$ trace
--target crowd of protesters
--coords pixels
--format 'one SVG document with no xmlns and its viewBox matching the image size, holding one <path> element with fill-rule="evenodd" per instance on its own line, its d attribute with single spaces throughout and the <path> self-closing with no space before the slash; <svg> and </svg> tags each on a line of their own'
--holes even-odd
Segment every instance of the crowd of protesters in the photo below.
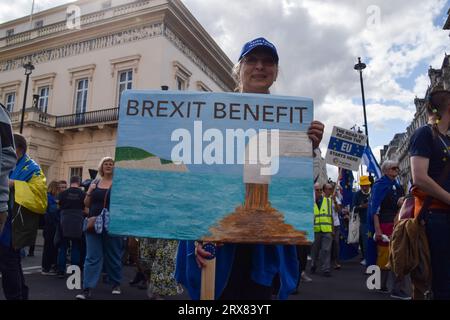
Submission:
<svg viewBox="0 0 450 320">
<path fill-rule="evenodd" d="M 100 161 L 97 178 L 91 181 L 83 191 L 81 177 L 71 176 L 68 189 L 66 181 L 51 181 L 47 187 L 45 177 L 39 165 L 27 153 L 27 142 L 21 134 L 13 134 L 7 111 L 1 106 L 0 111 L 1 153 L 0 172 L 0 268 L 5 299 L 28 299 L 29 293 L 23 274 L 21 262 L 25 248 L 29 247 L 32 256 L 40 221 L 44 221 L 43 231 L 44 243 L 42 259 L 42 274 L 66 277 L 67 256 L 70 250 L 70 263 L 77 265 L 83 270 L 83 289 L 76 299 L 90 299 L 100 278 L 111 284 L 111 294 L 121 295 L 122 272 L 125 250 L 136 264 L 136 277 L 129 283 L 148 290 L 149 299 L 157 299 L 181 293 L 184 286 L 192 299 L 200 299 L 200 273 L 211 254 L 197 241 L 171 241 L 156 239 L 126 239 L 108 233 L 110 196 L 113 181 L 114 159 L 106 156 Z M 390 292 L 393 298 L 411 299 L 405 275 L 394 274 L 389 267 L 391 238 L 398 219 L 398 212 L 405 199 L 405 191 L 397 182 L 399 167 L 397 162 L 388 160 L 381 165 L 382 177 L 373 182 L 368 176 L 360 176 L 359 190 L 354 190 L 352 205 L 343 206 L 340 187 L 331 181 L 314 185 L 314 207 L 310 214 L 314 225 L 314 241 L 312 246 L 225 244 L 217 247 L 216 299 L 272 299 L 274 292 L 281 300 L 296 292 L 301 283 L 313 281 L 306 271 L 310 254 L 310 273 L 331 277 L 342 268 L 339 251 L 345 236 L 341 234 L 356 214 L 359 218 L 357 247 L 361 254 L 361 266 L 378 265 L 381 271 L 381 292 Z M 430 92 L 427 108 L 430 122 L 415 132 L 411 140 L 410 151 L 414 187 L 413 194 L 416 200 L 415 216 L 425 222 L 432 270 L 431 296 L 437 299 L 450 299 L 450 191 L 449 164 L 450 140 L 447 134 L 450 124 L 450 91 L 436 90 Z M 275 46 L 263 37 L 245 43 L 233 72 L 238 85 L 236 92 L 270 94 L 269 89 L 277 78 L 279 57 Z M 324 130 L 324 124 L 314 120 L 307 132 L 316 155 Z M 250 184 L 246 189 L 265 189 L 267 185 Z M 132 252 L 124 246 L 133 242 Z"/>
</svg>

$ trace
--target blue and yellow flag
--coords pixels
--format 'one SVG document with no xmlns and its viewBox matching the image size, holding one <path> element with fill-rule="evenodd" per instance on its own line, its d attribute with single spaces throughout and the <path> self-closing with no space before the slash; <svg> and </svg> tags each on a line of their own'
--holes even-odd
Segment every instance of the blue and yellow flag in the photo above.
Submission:
<svg viewBox="0 0 450 320">
<path fill-rule="evenodd" d="M 353 194 L 353 183 L 354 179 L 353 172 L 350 170 L 339 168 L 339 184 L 341 188 L 342 198 L 342 207 L 351 206 L 352 202 Z M 348 233 L 348 229 L 347 225 L 340 216 L 340 241 L 339 260 L 347 260 L 352 259 L 358 255 L 358 244 L 348 244 L 347 241 Z"/>
<path fill-rule="evenodd" d="M 35 213 L 43 214 L 46 212 L 47 204 L 47 192 L 46 179 L 39 165 L 26 154 L 21 157 L 17 163 L 14 171 L 10 175 L 10 179 L 14 180 L 15 197 L 13 201 Z"/>
</svg>

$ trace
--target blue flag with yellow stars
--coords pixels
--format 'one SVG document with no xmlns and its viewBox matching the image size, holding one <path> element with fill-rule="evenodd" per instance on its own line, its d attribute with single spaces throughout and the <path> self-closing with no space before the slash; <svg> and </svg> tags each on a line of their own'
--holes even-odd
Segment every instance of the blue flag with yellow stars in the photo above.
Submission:
<svg viewBox="0 0 450 320">
<path fill-rule="evenodd" d="M 328 148 L 337 152 L 339 152 L 350 155 L 355 157 L 360 158 L 362 157 L 366 147 L 365 145 L 361 145 L 359 144 L 353 143 L 347 140 L 343 140 L 332 136 L 330 139 L 329 143 Z"/>
<path fill-rule="evenodd" d="M 25 153 L 18 161 L 14 170 L 10 174 L 10 179 L 14 181 L 14 201 L 20 205 L 35 213 L 44 214 L 47 208 L 47 188 L 45 175 L 38 164 Z"/>
<path fill-rule="evenodd" d="M 340 217 L 340 247 L 339 258 L 342 260 L 348 260 L 353 258 L 358 255 L 358 244 L 347 244 L 348 230 L 348 221 Z M 342 196 L 342 207 L 351 206 L 353 197 L 353 193 L 352 188 L 354 179 L 352 171 L 340 168 L 339 183 L 341 188 Z"/>
</svg>

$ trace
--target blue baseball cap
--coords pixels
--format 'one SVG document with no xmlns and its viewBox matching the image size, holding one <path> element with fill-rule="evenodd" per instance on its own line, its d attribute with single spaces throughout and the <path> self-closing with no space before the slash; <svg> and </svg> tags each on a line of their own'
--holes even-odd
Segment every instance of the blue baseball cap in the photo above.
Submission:
<svg viewBox="0 0 450 320">
<path fill-rule="evenodd" d="M 278 63 L 279 59 L 276 48 L 273 44 L 264 38 L 260 37 L 245 43 L 241 51 L 238 61 L 242 61 L 240 60 L 247 55 L 253 50 L 256 48 L 261 47 L 268 49 L 270 51 L 274 58 L 276 63 Z"/>
</svg>

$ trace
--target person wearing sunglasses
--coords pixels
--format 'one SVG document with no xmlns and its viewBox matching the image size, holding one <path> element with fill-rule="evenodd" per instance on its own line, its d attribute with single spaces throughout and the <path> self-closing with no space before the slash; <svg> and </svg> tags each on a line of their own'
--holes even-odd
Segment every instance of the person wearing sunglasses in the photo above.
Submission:
<svg viewBox="0 0 450 320">
<path fill-rule="evenodd" d="M 392 160 L 388 160 L 382 163 L 381 169 L 383 176 L 374 183 L 372 190 L 372 194 L 369 205 L 368 212 L 369 242 L 368 242 L 367 265 L 378 265 L 381 270 L 381 292 L 388 293 L 389 291 L 387 284 L 390 272 L 387 266 L 389 259 L 389 238 L 392 234 L 394 226 L 394 221 L 404 198 L 404 190 L 398 183 L 396 179 L 399 173 L 399 167 L 398 162 Z M 394 286 L 391 292 L 391 297 L 406 300 L 412 299 L 405 291 L 404 277 L 398 277 L 393 274 L 394 278 Z"/>
<path fill-rule="evenodd" d="M 299 276 L 296 246 L 290 245 L 233 244 L 225 244 L 217 248 L 215 298 L 221 300 L 270 300 L 272 296 L 272 284 L 277 277 L 280 283 L 279 294 L 279 299 L 286 299 L 290 293 L 294 292 Z M 258 38 L 246 43 L 243 47 L 237 63 L 233 69 L 233 74 L 237 85 L 235 91 L 241 93 L 270 94 L 270 89 L 278 75 L 279 56 L 274 45 L 264 38 Z M 205 266 L 206 260 L 210 255 L 199 242 L 187 241 L 181 241 L 178 250 L 176 279 L 187 288 L 192 299 L 200 299 L 200 282 L 201 268 Z M 307 133 L 313 145 L 313 149 L 317 149 L 323 136 L 324 126 L 320 121 L 312 121 Z"/>
</svg>

